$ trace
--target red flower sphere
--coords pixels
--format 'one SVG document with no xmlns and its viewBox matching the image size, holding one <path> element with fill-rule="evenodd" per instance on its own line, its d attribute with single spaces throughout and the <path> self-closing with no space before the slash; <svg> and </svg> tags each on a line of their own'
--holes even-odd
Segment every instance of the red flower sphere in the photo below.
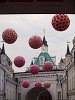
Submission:
<svg viewBox="0 0 75 100">
<path fill-rule="evenodd" d="M 53 26 L 55 30 L 60 31 L 64 31 L 68 28 L 70 24 L 70 20 L 68 16 L 64 14 L 56 14 L 52 19 L 52 26 Z"/>
<path fill-rule="evenodd" d="M 33 74 L 38 74 L 39 70 L 39 69 L 38 65 L 34 64 L 35 65 L 31 65 L 30 68 L 30 72 Z"/>
<path fill-rule="evenodd" d="M 45 81 L 43 85 L 45 88 L 50 88 L 51 84 L 47 81 Z"/>
<path fill-rule="evenodd" d="M 43 42 L 40 36 L 34 35 L 31 37 L 30 36 L 29 43 L 30 47 L 34 49 L 37 49 L 41 47 L 43 43 Z"/>
<path fill-rule="evenodd" d="M 45 63 L 44 61 L 43 70 L 47 71 L 51 71 L 53 67 L 51 63 L 52 62 L 46 61 Z"/>
<path fill-rule="evenodd" d="M 17 37 L 18 37 L 16 32 L 14 32 L 16 31 L 10 28 L 9 28 L 5 30 L 4 30 L 2 34 L 2 37 L 5 42 L 9 44 L 10 44 L 14 43 L 17 39 Z"/>
<path fill-rule="evenodd" d="M 25 59 L 21 56 L 17 56 L 16 58 L 15 56 L 14 62 L 15 66 L 19 67 L 19 68 L 23 66 L 24 66 L 25 62 Z"/>
<path fill-rule="evenodd" d="M 41 82 L 37 81 L 35 84 L 35 87 L 39 87 L 38 88 L 42 87 L 42 86 Z"/>
<path fill-rule="evenodd" d="M 30 86 L 30 82 L 28 80 L 24 80 L 22 81 L 22 85 L 24 88 L 28 88 Z"/>
</svg>

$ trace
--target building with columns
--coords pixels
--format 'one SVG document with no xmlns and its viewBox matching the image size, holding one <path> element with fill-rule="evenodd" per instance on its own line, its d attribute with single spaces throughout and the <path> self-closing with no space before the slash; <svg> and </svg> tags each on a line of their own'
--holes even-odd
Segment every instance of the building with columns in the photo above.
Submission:
<svg viewBox="0 0 75 100">
<path fill-rule="evenodd" d="M 1 50 L 0 48 L 0 100 L 75 100 L 75 74 L 74 59 L 75 55 L 74 57 L 75 42 L 75 38 L 73 41 L 73 48 L 70 53 L 69 46 L 68 44 L 67 47 L 67 52 L 64 59 L 61 58 L 60 62 L 57 66 L 56 63 L 56 57 L 51 57 L 49 53 L 48 52 L 48 45 L 44 35 L 43 40 L 43 45 L 41 47 L 41 51 L 37 58 L 35 56 L 34 58 L 31 62 L 31 66 L 33 64 L 37 64 L 39 66 L 40 70 L 38 74 L 34 75 L 30 73 L 28 69 L 24 72 L 20 72 L 14 73 L 14 70 L 12 68 L 12 62 L 8 56 L 7 56 L 5 52 L 4 43 Z M 41 88 L 36 88 L 35 86 L 35 82 L 37 81 L 41 81 L 42 83 L 46 81 L 49 81 L 51 85 L 51 87 L 47 89 L 42 86 Z M 43 63 L 46 61 L 50 61 L 52 63 L 53 67 L 52 71 L 48 72 L 47 71 L 43 71 L 42 69 Z M 26 79 L 30 81 L 30 86 L 27 88 L 23 88 L 21 82 Z"/>
</svg>

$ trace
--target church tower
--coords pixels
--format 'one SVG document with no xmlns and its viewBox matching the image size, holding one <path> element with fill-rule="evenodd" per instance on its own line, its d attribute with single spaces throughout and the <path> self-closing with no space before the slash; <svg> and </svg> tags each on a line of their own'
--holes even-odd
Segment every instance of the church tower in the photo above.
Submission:
<svg viewBox="0 0 75 100">
<path fill-rule="evenodd" d="M 41 52 L 48 52 L 48 46 L 47 42 L 45 38 L 45 35 L 43 38 L 43 45 L 41 47 Z"/>
<path fill-rule="evenodd" d="M 5 47 L 3 42 L 2 48 L 0 54 L 0 65 L 1 63 L 4 67 L 6 71 L 7 69 L 7 73 L 6 73 L 9 77 L 13 78 L 13 75 L 14 71 L 12 67 L 12 62 L 8 56 L 7 56 L 5 52 Z"/>
<path fill-rule="evenodd" d="M 73 47 L 71 51 L 72 55 L 73 59 L 74 58 L 74 54 L 75 48 L 75 36 L 72 42 L 73 42 Z"/>
<path fill-rule="evenodd" d="M 45 35 L 43 38 L 43 45 L 41 47 L 41 51 L 39 55 L 35 60 L 33 64 L 37 64 L 40 68 L 41 70 L 42 68 L 42 67 L 45 61 L 49 61 L 53 64 L 51 65 L 55 65 L 55 62 L 53 61 L 53 57 L 50 56 L 48 52 L 48 46 L 47 42 L 45 38 Z"/>
<path fill-rule="evenodd" d="M 66 67 L 68 65 L 71 60 L 71 56 L 72 58 L 71 53 L 69 48 L 69 44 L 67 44 L 67 49 L 65 57 L 66 59 Z"/>
</svg>

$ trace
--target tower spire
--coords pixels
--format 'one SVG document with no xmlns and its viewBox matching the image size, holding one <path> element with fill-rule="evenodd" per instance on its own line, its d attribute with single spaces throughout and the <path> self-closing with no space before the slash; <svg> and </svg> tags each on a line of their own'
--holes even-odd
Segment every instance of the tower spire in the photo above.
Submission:
<svg viewBox="0 0 75 100">
<path fill-rule="evenodd" d="M 63 59 L 61 57 L 60 62 L 64 63 L 63 62 Z"/>
<path fill-rule="evenodd" d="M 45 29 L 43 29 L 43 33 L 45 37 Z"/>
<path fill-rule="evenodd" d="M 43 44 L 46 46 L 48 46 L 47 42 L 45 38 L 45 29 L 43 29 L 43 33 L 44 35 L 43 40 Z"/>
<path fill-rule="evenodd" d="M 45 29 L 43 29 L 43 35 L 44 33 L 43 40 L 43 45 L 41 47 L 41 52 L 48 52 L 48 46 L 47 42 L 45 38 Z"/>
<path fill-rule="evenodd" d="M 32 60 L 31 65 L 33 65 L 33 61 Z"/>
<path fill-rule="evenodd" d="M 1 54 L 5 54 L 5 52 L 4 41 L 0 41 L 3 42 L 1 53 Z"/>
<path fill-rule="evenodd" d="M 67 42 L 67 50 L 66 55 L 70 55 L 71 54 L 69 48 L 69 43 L 71 42 Z"/>
</svg>

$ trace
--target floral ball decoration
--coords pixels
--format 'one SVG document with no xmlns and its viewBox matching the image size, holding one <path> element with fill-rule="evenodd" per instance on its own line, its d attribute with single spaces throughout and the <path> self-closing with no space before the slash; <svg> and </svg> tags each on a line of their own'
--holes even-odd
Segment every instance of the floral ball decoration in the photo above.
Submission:
<svg viewBox="0 0 75 100">
<path fill-rule="evenodd" d="M 30 72 L 33 74 L 38 74 L 39 70 L 39 66 L 35 64 L 33 65 L 31 65 L 30 68 Z"/>
<path fill-rule="evenodd" d="M 14 62 L 15 66 L 19 67 L 19 68 L 23 66 L 24 66 L 25 62 L 25 59 L 21 56 L 17 56 L 16 58 L 15 56 Z"/>
<path fill-rule="evenodd" d="M 30 37 L 29 42 L 30 47 L 34 49 L 37 49 L 41 47 L 43 43 L 43 42 L 40 36 L 36 35 L 32 35 L 34 36 Z"/>
<path fill-rule="evenodd" d="M 24 80 L 22 81 L 22 85 L 24 88 L 28 88 L 30 86 L 30 82 L 28 80 Z"/>
<path fill-rule="evenodd" d="M 70 20 L 68 16 L 64 14 L 56 14 L 52 19 L 52 25 L 55 30 L 60 31 L 64 31 L 68 28 L 70 24 Z"/>
<path fill-rule="evenodd" d="M 2 34 L 2 37 L 4 41 L 5 42 L 9 44 L 10 44 L 14 43 L 17 39 L 18 35 L 17 35 L 16 31 L 10 28 L 9 28 L 5 30 L 4 30 Z"/>
<path fill-rule="evenodd" d="M 45 88 L 50 88 L 51 85 L 49 81 L 45 81 L 43 85 Z"/>
<path fill-rule="evenodd" d="M 44 62 L 43 66 L 43 70 L 47 71 L 51 71 L 53 67 L 51 62 L 47 61 L 45 62 Z"/>
<path fill-rule="evenodd" d="M 35 87 L 39 88 L 42 87 L 42 86 L 41 82 L 38 81 L 35 83 Z"/>
</svg>

